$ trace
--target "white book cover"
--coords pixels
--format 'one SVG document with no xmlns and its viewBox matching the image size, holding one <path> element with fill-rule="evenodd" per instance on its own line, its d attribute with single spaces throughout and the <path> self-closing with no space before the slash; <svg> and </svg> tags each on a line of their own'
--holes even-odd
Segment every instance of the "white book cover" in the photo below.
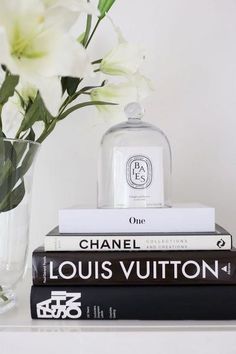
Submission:
<svg viewBox="0 0 236 354">
<path fill-rule="evenodd" d="M 132 232 L 136 233 L 149 232 L 215 232 L 215 209 L 211 207 L 199 204 L 177 204 L 167 208 L 160 208 L 108 209 L 72 208 L 59 210 L 59 229 L 60 233 L 121 233 Z"/>
<path fill-rule="evenodd" d="M 88 234 L 84 235 L 78 234 L 68 234 L 64 235 L 59 233 L 58 227 L 51 231 L 48 235 L 44 237 L 44 247 L 45 251 L 168 251 L 201 250 L 230 250 L 232 247 L 232 236 L 224 229 L 217 225 L 215 233 L 194 233 L 190 234 L 186 233 L 180 234 L 155 234 L 151 233 L 147 234 Z"/>
</svg>

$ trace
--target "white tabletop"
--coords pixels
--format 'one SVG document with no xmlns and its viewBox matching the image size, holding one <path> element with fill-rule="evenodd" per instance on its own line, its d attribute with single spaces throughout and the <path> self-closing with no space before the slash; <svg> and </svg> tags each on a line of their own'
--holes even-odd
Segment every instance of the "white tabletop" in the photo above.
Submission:
<svg viewBox="0 0 236 354">
<path fill-rule="evenodd" d="M 18 303 L 16 308 L 3 315 L 0 316 L 0 354 L 31 354 L 33 349 L 34 354 L 42 353 L 42 351 L 50 353 L 78 353 L 77 349 L 80 348 L 82 354 L 93 353 L 112 354 L 119 353 L 126 354 L 131 353 L 130 348 L 137 354 L 142 353 L 147 350 L 148 353 L 173 354 L 182 354 L 189 353 L 191 347 L 191 354 L 197 353 L 232 354 L 236 354 L 236 321 L 116 321 L 78 321 L 46 320 L 32 320 L 30 316 L 29 296 L 30 292 L 31 281 L 29 272 L 27 277 L 20 283 L 17 290 L 18 295 Z"/>
</svg>

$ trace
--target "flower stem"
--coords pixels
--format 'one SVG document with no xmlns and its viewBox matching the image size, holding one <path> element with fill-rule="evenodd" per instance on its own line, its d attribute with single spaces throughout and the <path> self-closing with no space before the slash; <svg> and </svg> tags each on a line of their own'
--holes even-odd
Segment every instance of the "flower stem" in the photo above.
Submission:
<svg viewBox="0 0 236 354">
<path fill-rule="evenodd" d="M 68 116 L 68 115 L 77 110 L 88 106 L 92 106 L 107 105 L 116 105 L 116 103 L 101 101 L 89 101 L 87 102 L 83 102 L 75 105 L 71 107 L 62 113 L 58 116 L 58 120 L 62 120 Z"/>
<path fill-rule="evenodd" d="M 38 143 L 42 143 L 54 129 L 58 121 L 58 117 L 54 119 L 50 124 L 46 126 L 39 138 L 37 140 Z"/>
<path fill-rule="evenodd" d="M 92 19 L 92 15 L 87 15 L 86 29 L 85 32 L 83 40 L 83 45 L 86 46 L 86 44 L 89 38 L 90 30 L 91 32 Z"/>
<path fill-rule="evenodd" d="M 2 131 L 2 113 L 3 105 L 0 105 L 0 128 Z"/>
<path fill-rule="evenodd" d="M 86 44 L 85 43 L 85 48 L 87 48 L 91 41 L 99 25 L 101 21 L 101 19 L 100 17 L 97 21 L 97 22 L 88 40 Z"/>
</svg>

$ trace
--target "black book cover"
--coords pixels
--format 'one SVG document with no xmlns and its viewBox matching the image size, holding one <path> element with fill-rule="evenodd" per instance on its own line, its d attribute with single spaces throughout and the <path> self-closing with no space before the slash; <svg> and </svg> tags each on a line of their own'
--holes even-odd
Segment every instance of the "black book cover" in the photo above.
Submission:
<svg viewBox="0 0 236 354">
<path fill-rule="evenodd" d="M 65 252 L 45 252 L 43 248 L 39 248 L 33 252 L 33 281 L 34 285 L 161 285 L 221 284 L 236 284 L 236 253 L 235 249 L 228 251 L 187 251 L 163 252 L 159 251 L 141 252 Z"/>
<path fill-rule="evenodd" d="M 100 233 L 102 232 L 94 233 L 60 233 L 59 230 L 59 226 L 54 227 L 46 236 L 46 237 L 55 236 L 91 236 L 97 237 L 102 236 L 138 236 L 162 236 L 174 236 L 178 235 L 182 236 L 189 235 L 195 236 L 196 235 L 200 236 L 211 235 L 217 236 L 220 235 L 230 235 L 230 233 L 225 229 L 221 226 L 217 224 L 215 224 L 215 231 L 211 232 L 138 232 L 140 233 L 134 232 L 128 232 L 124 233 L 120 232 L 116 233 L 112 232 L 113 233 Z"/>
<path fill-rule="evenodd" d="M 107 286 L 55 287 L 41 287 L 33 286 L 31 292 L 31 315 L 33 319 L 71 319 L 78 320 L 82 319 L 91 320 L 161 320 L 236 320 L 236 285 L 220 286 L 214 285 L 212 286 L 168 286 L 164 287 L 154 286 L 129 286 L 125 287 L 119 286 Z"/>
</svg>

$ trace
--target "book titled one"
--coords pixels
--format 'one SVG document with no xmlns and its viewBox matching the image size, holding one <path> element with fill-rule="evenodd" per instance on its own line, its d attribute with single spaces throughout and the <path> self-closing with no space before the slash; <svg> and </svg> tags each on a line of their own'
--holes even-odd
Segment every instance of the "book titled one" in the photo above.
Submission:
<svg viewBox="0 0 236 354">
<path fill-rule="evenodd" d="M 213 208 L 199 204 L 184 204 L 182 205 L 173 205 L 172 207 L 160 208 L 138 208 L 130 209 L 126 208 L 120 209 L 91 209 L 87 208 L 67 209 L 59 210 L 59 229 L 60 233 L 108 233 L 133 232 L 137 233 L 141 232 L 214 232 L 215 228 L 215 210 Z"/>
<path fill-rule="evenodd" d="M 215 232 L 209 233 L 141 233 L 135 234 L 131 233 L 109 234 L 60 234 L 57 226 L 48 235 L 44 237 L 44 245 L 45 251 L 145 251 L 156 250 L 160 251 L 193 250 L 228 250 L 232 248 L 232 236 L 224 229 L 218 225 L 216 225 Z"/>
<path fill-rule="evenodd" d="M 135 252 L 67 252 L 63 251 L 49 252 L 45 252 L 43 248 L 38 248 L 33 253 L 33 285 L 40 285 L 128 285 L 177 285 L 212 284 L 236 284 L 236 250 L 226 251 L 181 251 L 171 252 L 153 251 L 147 252 L 143 251 Z"/>
<path fill-rule="evenodd" d="M 102 286 L 60 287 L 41 287 L 33 286 L 31 292 L 31 315 L 33 319 L 48 319 L 85 320 L 231 320 L 236 319 L 236 285 L 225 285 L 204 286 L 168 286 L 164 287 L 142 286 L 132 286 L 126 287 L 118 286 L 100 287 Z"/>
</svg>

